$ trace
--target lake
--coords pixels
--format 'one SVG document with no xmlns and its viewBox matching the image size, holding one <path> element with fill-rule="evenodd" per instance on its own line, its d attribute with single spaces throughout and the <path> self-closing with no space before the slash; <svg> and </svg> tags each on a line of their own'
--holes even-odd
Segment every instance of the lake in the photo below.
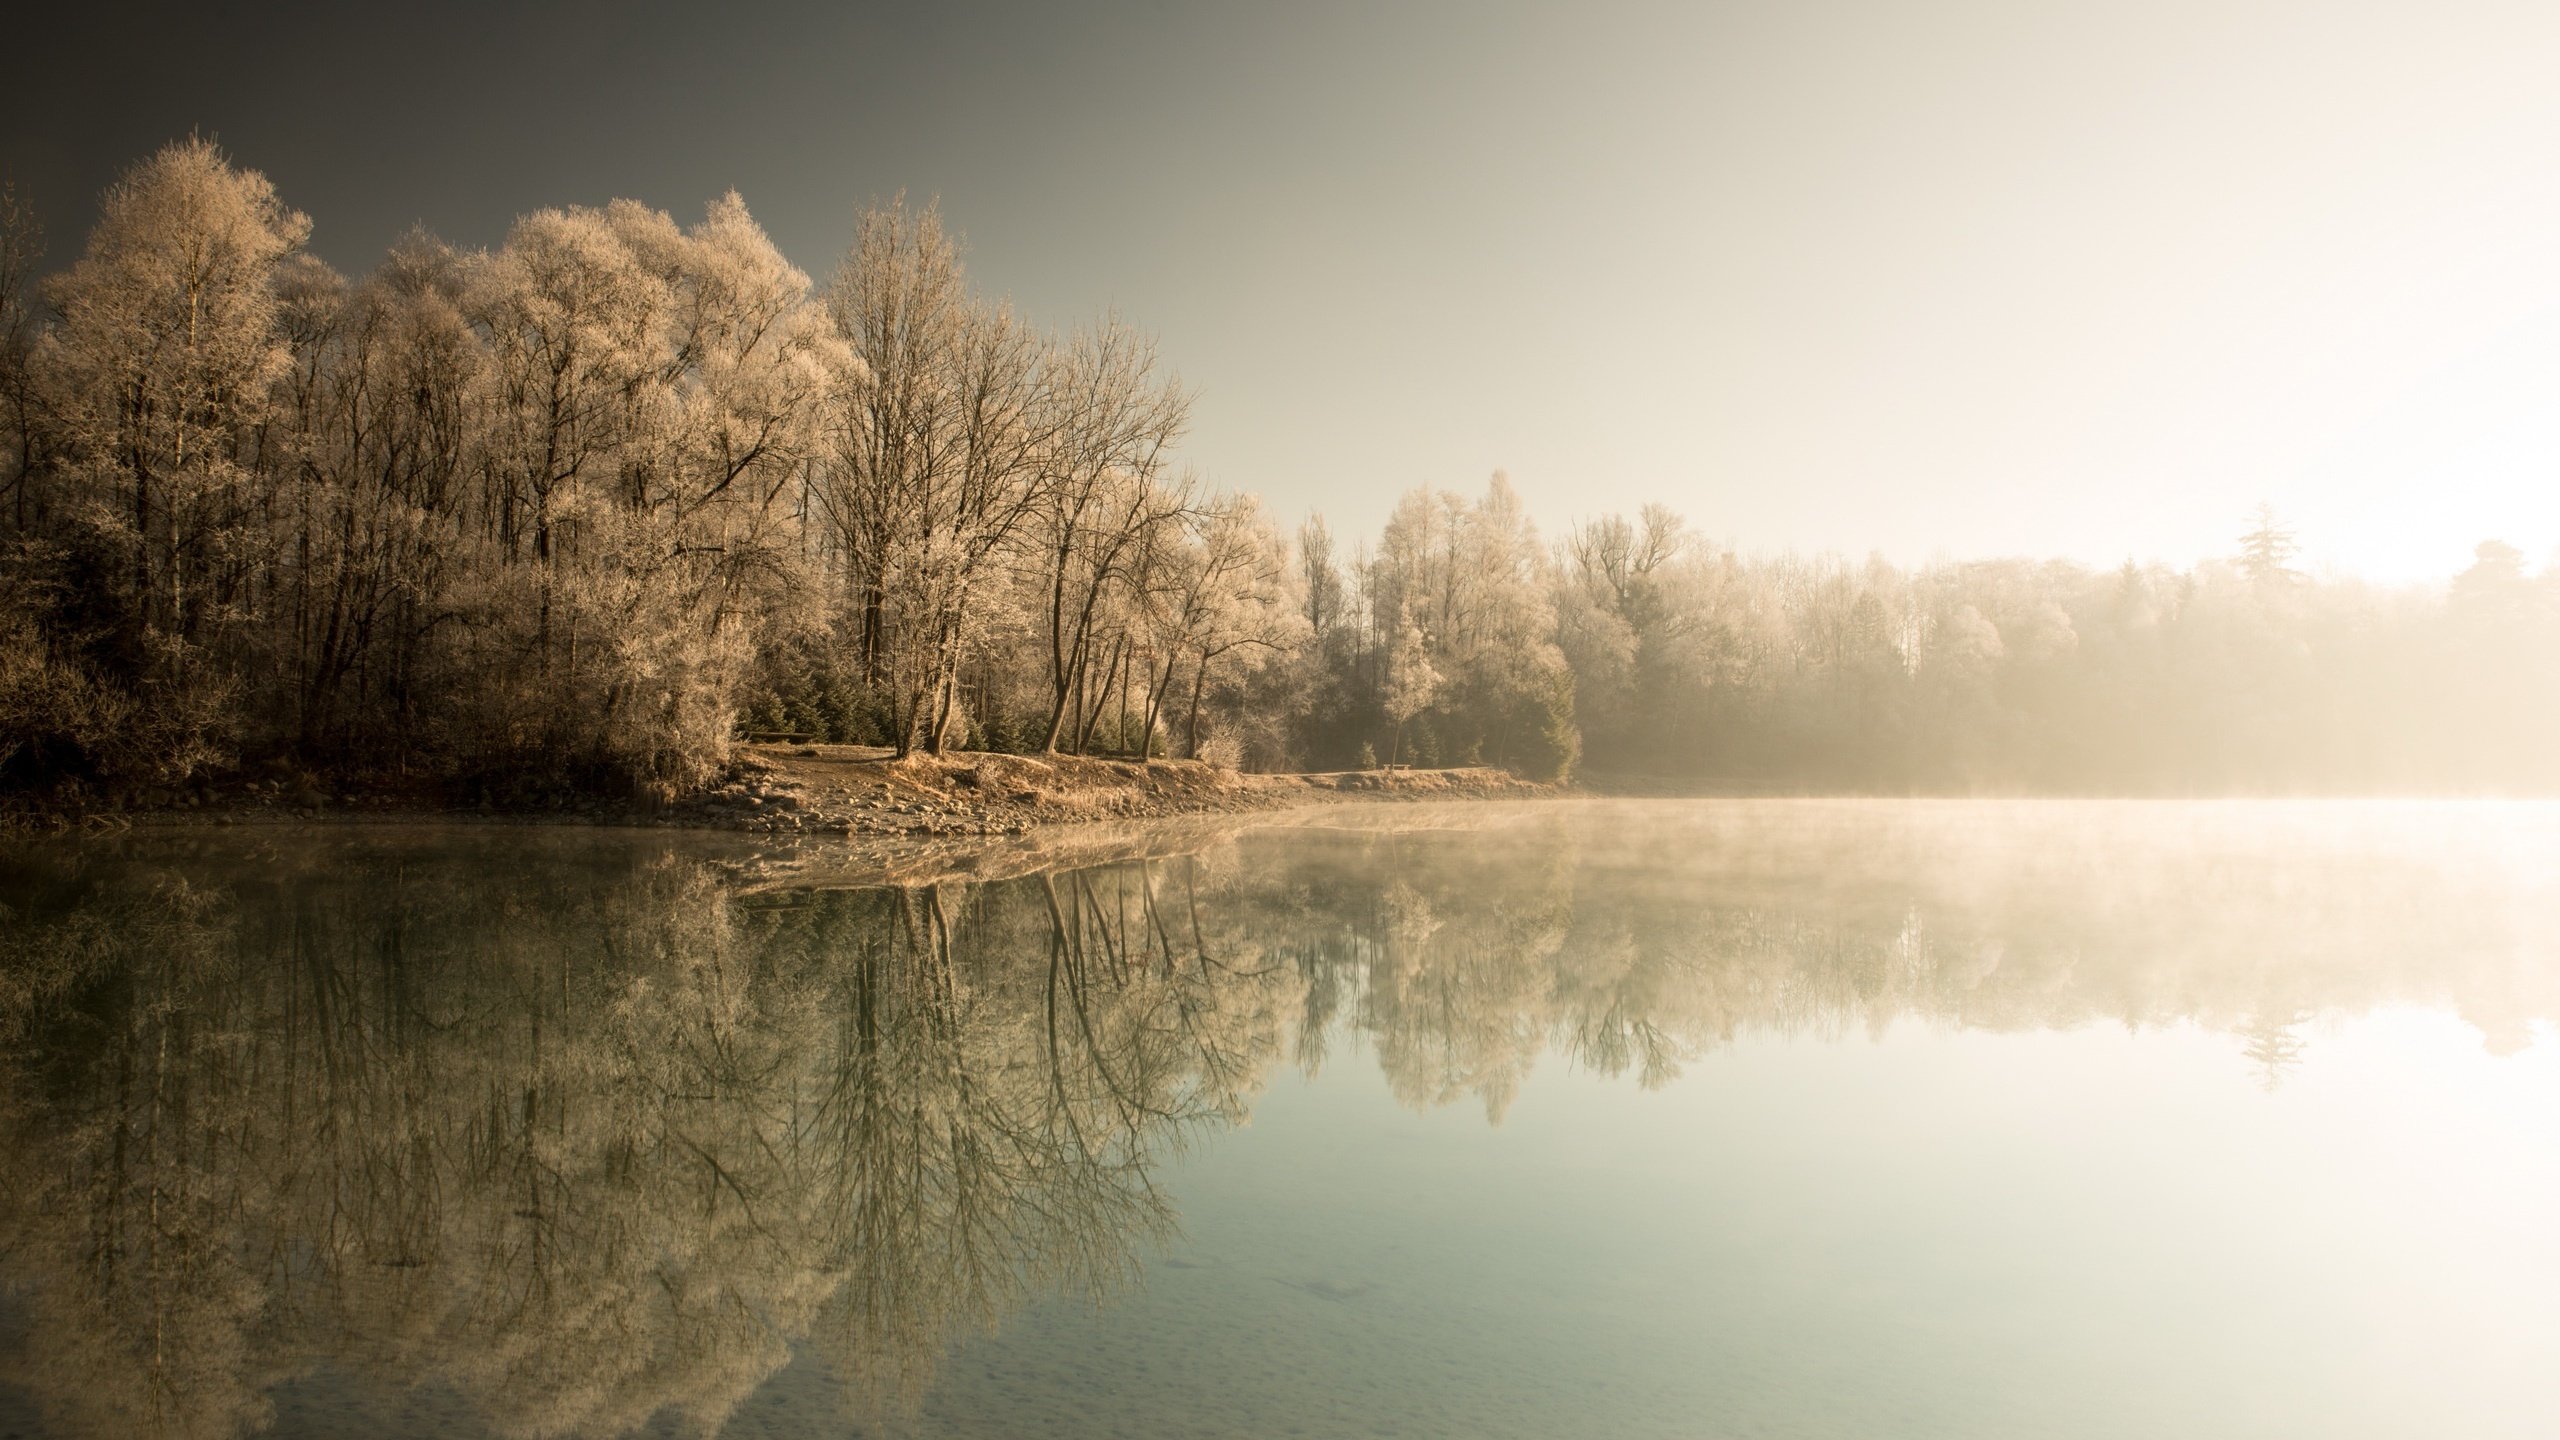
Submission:
<svg viewBox="0 0 2560 1440">
<path fill-rule="evenodd" d="M 0 1435 L 1900 1437 L 2552 1436 L 2560 1413 L 2560 806 L 2496 802 L 1598 802 L 1342 809 L 1127 837 L 1121 854 L 1063 850 L 889 888 L 724 838 L 497 828 L 231 830 L 15 846 L 0 870 Z"/>
</svg>

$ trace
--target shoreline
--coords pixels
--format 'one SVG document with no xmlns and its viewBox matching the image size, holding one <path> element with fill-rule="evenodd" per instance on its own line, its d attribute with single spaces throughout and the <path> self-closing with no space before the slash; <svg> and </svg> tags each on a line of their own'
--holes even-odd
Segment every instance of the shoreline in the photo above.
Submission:
<svg viewBox="0 0 2560 1440">
<path fill-rule="evenodd" d="M 1264 774 L 1235 771 L 1201 761 L 965 752 L 895 758 L 886 749 L 846 745 L 745 745 L 716 783 L 668 802 L 566 796 L 537 807 L 474 805 L 376 792 L 325 793 L 309 782 L 270 781 L 177 803 L 135 808 L 14 815 L 0 825 L 21 835 L 305 825 L 396 825 L 449 822 L 511 826 L 692 830 L 786 838 L 913 841 L 1017 838 L 1081 825 L 1251 814 L 1335 803 L 1543 798 L 1568 792 L 1487 767 Z"/>
</svg>

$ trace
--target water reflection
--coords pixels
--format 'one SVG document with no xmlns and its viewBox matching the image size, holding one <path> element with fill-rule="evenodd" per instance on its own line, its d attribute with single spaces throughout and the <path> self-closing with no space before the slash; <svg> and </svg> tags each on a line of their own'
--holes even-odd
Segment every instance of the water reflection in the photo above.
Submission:
<svg viewBox="0 0 2560 1440">
<path fill-rule="evenodd" d="M 508 1435 L 623 1435 L 663 1413 L 710 1432 L 799 1349 L 825 1361 L 855 1411 L 894 1409 L 922 1394 L 951 1345 L 1043 1294 L 1103 1297 L 1130 1279 L 1176 1218 L 1157 1175 L 1186 1146 L 1238 1124 L 1272 1067 L 1374 1062 L 1410 1105 L 1479 1104 L 1497 1121 L 1536 1065 L 1562 1062 L 1654 1087 L 1740 1033 L 1851 1037 L 1905 1017 L 1994 1029 L 2195 1022 L 2229 1033 L 2232 1061 L 2274 1087 L 2318 1045 L 2320 1020 L 2395 1001 L 2453 1007 L 2508 1048 L 2560 1011 L 2550 820 L 2538 812 L 2205 810 L 1739 806 L 1683 811 L 1477 812 L 1448 830 L 1405 816 L 1362 830 L 1259 830 L 1181 854 L 991 881 L 826 889 L 743 878 L 720 855 L 631 838 L 304 836 L 247 853 L 132 843 L 19 853 L 2 883 L 0 1275 L 14 1297 L 1 1371 L 68 1434 L 235 1435 L 268 1424 L 278 1383 L 315 1370 L 458 1394 L 481 1423 Z"/>
</svg>

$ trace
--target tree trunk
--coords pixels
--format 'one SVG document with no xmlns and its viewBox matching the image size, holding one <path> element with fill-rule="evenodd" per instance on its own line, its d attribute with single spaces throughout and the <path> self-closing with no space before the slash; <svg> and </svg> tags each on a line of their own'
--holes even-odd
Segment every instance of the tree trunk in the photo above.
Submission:
<svg viewBox="0 0 2560 1440">
<path fill-rule="evenodd" d="M 1072 721 L 1073 738 L 1069 748 L 1076 753 L 1081 753 L 1090 728 L 1088 695 L 1092 669 L 1089 653 L 1080 653 L 1076 658 Z"/>
<path fill-rule="evenodd" d="M 1104 667 L 1102 690 L 1092 697 L 1091 708 L 1081 717 L 1076 748 L 1078 754 L 1090 754 L 1092 732 L 1103 710 L 1110 702 L 1126 659 L 1127 643 L 1125 636 L 1115 643 L 1111 661 Z"/>
<path fill-rule="evenodd" d="M 1071 700 L 1081 714 L 1081 693 L 1085 663 L 1084 643 L 1081 637 L 1067 659 L 1067 668 L 1072 674 L 1061 673 L 1053 682 L 1053 700 L 1048 723 L 1041 748 L 1042 753 L 1056 753 L 1065 729 Z"/>
<path fill-rule="evenodd" d="M 945 753 L 956 688 L 955 667 L 946 663 L 938 688 L 938 697 L 934 719 L 929 732 L 928 752 L 938 757 Z"/>
<path fill-rule="evenodd" d="M 909 687 L 899 696 L 895 716 L 897 726 L 893 739 L 893 758 L 904 759 L 914 752 L 929 689 Z"/>
<path fill-rule="evenodd" d="M 1187 759 L 1199 760 L 1198 723 L 1204 687 L 1208 658 L 1204 653 L 1195 670 L 1195 681 L 1190 701 L 1186 732 L 1186 745 Z"/>
<path fill-rule="evenodd" d="M 1068 544 L 1062 540 L 1055 553 L 1051 583 L 1049 626 L 1052 698 L 1050 718 L 1042 748 L 1043 753 L 1055 753 L 1070 693 L 1070 668 L 1075 670 L 1080 681 L 1084 636 L 1079 632 L 1072 647 L 1066 643 L 1064 632 L 1066 566 L 1070 552 Z"/>
<path fill-rule="evenodd" d="M 1114 748 L 1125 750 L 1127 722 L 1129 711 L 1129 672 L 1135 656 L 1129 648 L 1124 646 L 1123 661 L 1118 678 L 1118 710 Z"/>
<path fill-rule="evenodd" d="M 1151 762 L 1153 742 L 1157 722 L 1161 714 L 1164 695 L 1171 684 L 1177 656 L 1170 652 L 1160 682 L 1152 678 L 1142 737 L 1142 758 Z"/>
<path fill-rule="evenodd" d="M 860 642 L 860 668 L 865 689 L 876 688 L 879 682 L 879 658 L 883 634 L 883 595 L 876 579 L 866 581 L 864 588 Z"/>
</svg>

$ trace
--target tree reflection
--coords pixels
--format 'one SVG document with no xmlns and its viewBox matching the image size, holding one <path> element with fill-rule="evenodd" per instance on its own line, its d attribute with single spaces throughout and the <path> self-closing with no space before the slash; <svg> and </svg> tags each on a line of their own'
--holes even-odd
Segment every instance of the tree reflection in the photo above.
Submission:
<svg viewBox="0 0 2560 1440">
<path fill-rule="evenodd" d="M 476 855 L 443 841 L 335 838 L 289 854 L 182 853 L 164 845 L 24 851 L 0 877 L 0 1274 L 20 1302 L 0 1363 L 73 1433 L 232 1436 L 267 1424 L 275 1385 L 317 1370 L 453 1391 L 506 1435 L 622 1435 L 664 1414 L 707 1432 L 798 1352 L 826 1364 L 858 1410 L 913 1404 L 953 1345 L 1044 1295 L 1100 1297 L 1130 1281 L 1176 1217 L 1157 1176 L 1169 1157 L 1242 1119 L 1275 1065 L 1315 1070 L 1355 1040 L 1408 1105 L 1480 1104 L 1497 1121 L 1543 1057 L 1654 1087 L 1737 1036 L 1870 1033 L 1899 1019 L 1993 1029 L 2189 1021 L 2220 1029 L 2270 1086 L 2304 1060 L 2309 1021 L 2401 999 L 2453 1005 L 2498 1037 L 2560 1011 L 2544 936 L 2560 932 L 2548 886 L 2477 904 L 2448 878 L 2347 855 L 2256 875 L 2231 854 L 2197 848 L 2133 865 L 2051 844 L 1990 861 L 1945 835 L 1764 838 L 1695 832 L 1679 848 L 1552 823 L 1460 837 L 1426 831 L 1256 833 L 1181 855 L 991 881 L 825 890 L 742 885 L 715 856 L 647 842 L 524 838 Z"/>
<path fill-rule="evenodd" d="M 9 1366 L 70 1428 L 84 1433 L 227 1435 L 267 1420 L 266 1387 L 317 1365 L 459 1390 L 505 1434 L 623 1434 L 665 1410 L 708 1430 L 806 1342 L 849 1378 L 856 1404 L 911 1400 L 954 1339 L 1043 1293 L 1100 1294 L 1126 1279 L 1173 1217 L 1151 1171 L 1194 1127 L 1237 1119 L 1295 1001 L 1293 972 L 1263 965 L 1231 926 L 1167 913 L 1180 862 L 996 888 L 953 885 L 735 900 L 712 868 L 668 856 L 517 871 L 403 855 L 274 879 L 180 881 L 177 868 L 101 863 L 11 887 L 12 1056 L 5 1091 L 7 1273 L 31 1306 Z"/>
<path fill-rule="evenodd" d="M 2242 1053 L 2258 1077 L 2261 1088 L 2272 1095 L 2302 1062 L 2307 1046 L 2299 1032 L 2311 1017 L 2298 1009 L 2280 1012 L 2271 1011 L 2252 1016 L 2238 1031 L 2242 1043 Z"/>
</svg>

